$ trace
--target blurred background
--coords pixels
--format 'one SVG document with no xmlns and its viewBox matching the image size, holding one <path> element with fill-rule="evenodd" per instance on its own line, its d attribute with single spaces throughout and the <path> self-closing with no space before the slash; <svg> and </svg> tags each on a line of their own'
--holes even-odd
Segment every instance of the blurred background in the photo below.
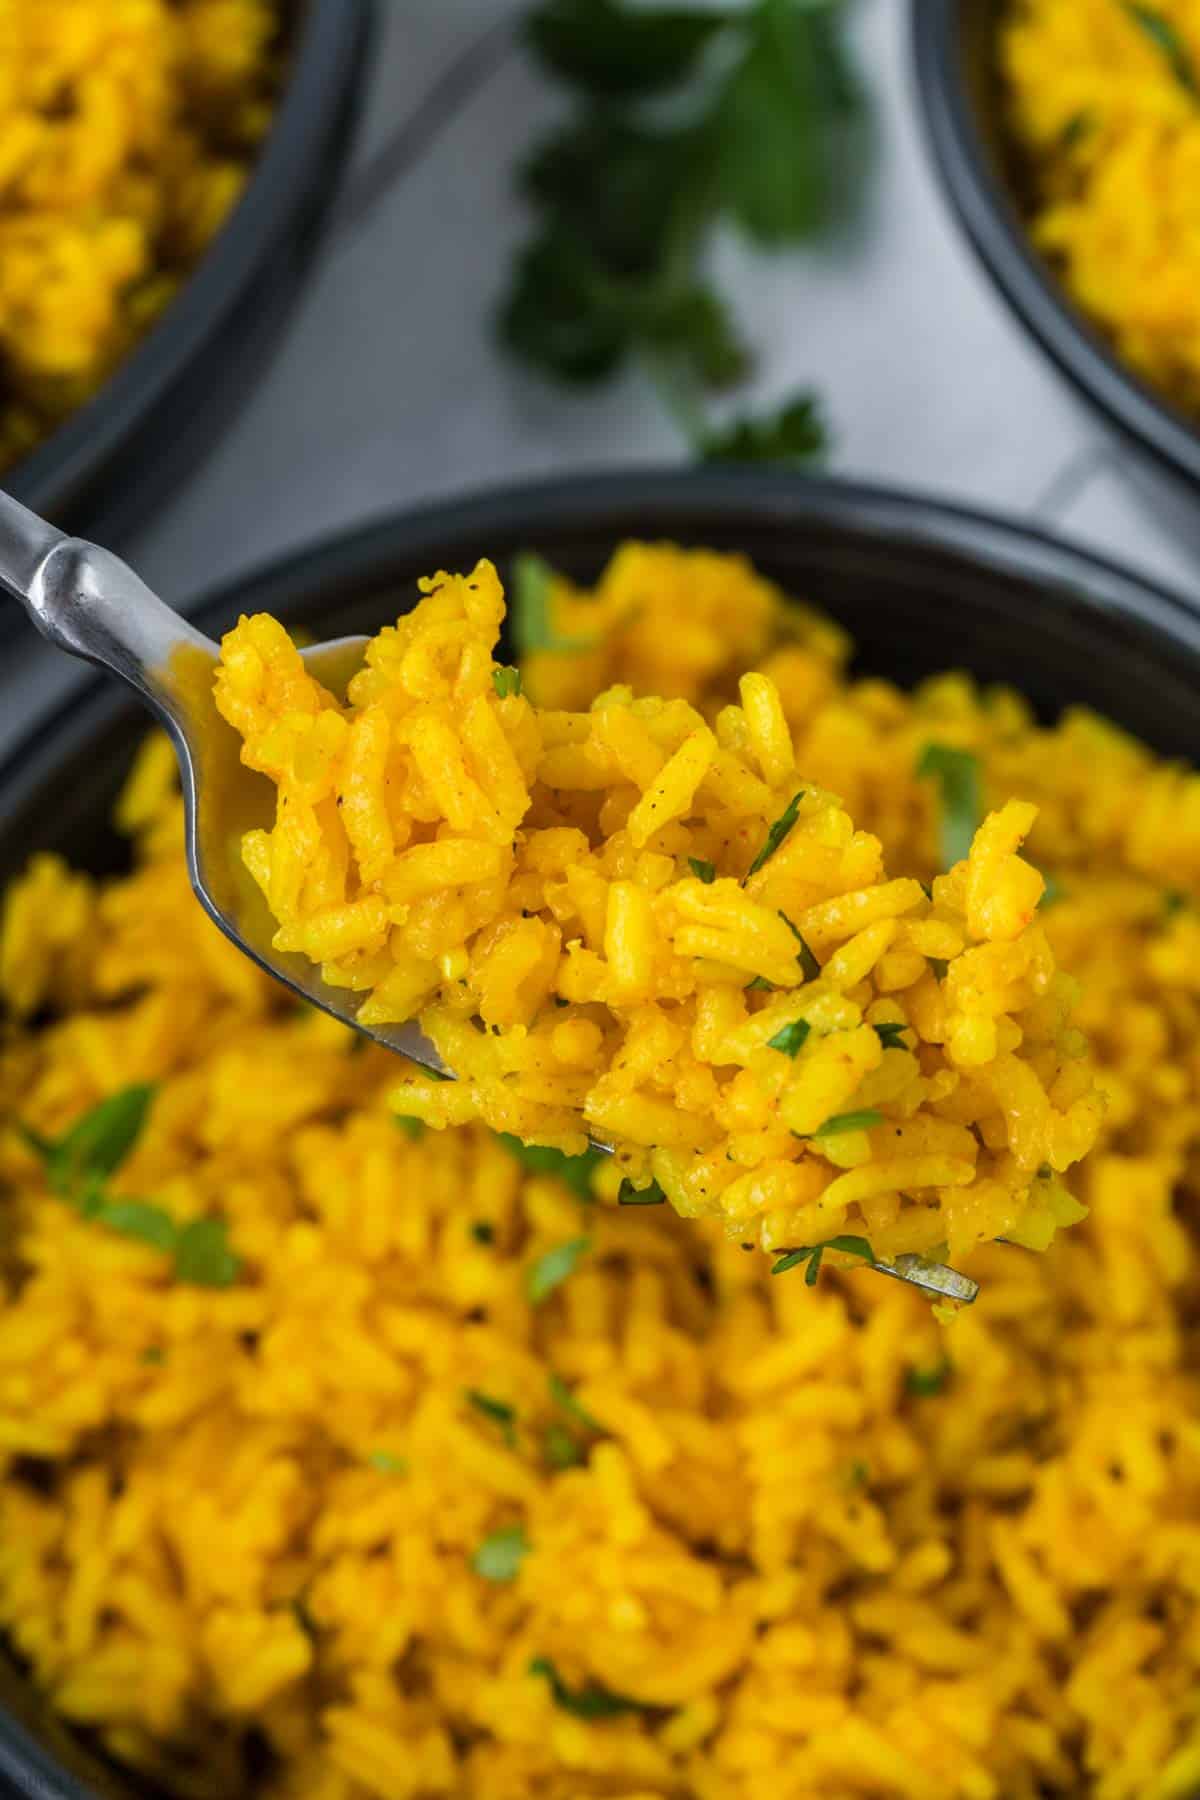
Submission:
<svg viewBox="0 0 1200 1800">
<path fill-rule="evenodd" d="M 803 395 L 784 425 L 793 441 L 823 420 L 823 466 L 836 473 L 917 487 L 1038 522 L 1147 569 L 1183 593 L 1195 595 L 1200 566 L 1187 512 L 1063 378 L 1005 307 L 953 218 L 927 149 L 914 90 L 909 9 L 901 0 L 848 0 L 836 23 L 847 65 L 823 70 L 838 145 L 854 186 L 818 222 L 769 216 L 779 195 L 750 193 L 769 215 L 749 235 L 716 218 L 695 249 L 695 270 L 729 315 L 714 323 L 703 298 L 679 333 L 738 379 L 737 396 L 715 392 L 699 429 L 668 327 L 648 354 L 612 354 L 595 380 L 553 380 L 539 367 L 555 321 L 520 316 L 520 253 L 547 221 L 519 190 L 518 168 L 579 117 L 581 101 L 531 53 L 525 26 L 531 8 L 501 0 L 379 0 L 350 140 L 299 300 L 279 329 L 272 355 L 226 378 L 245 387 L 242 409 L 185 479 L 114 544 L 165 597 L 182 608 L 239 572 L 382 513 L 484 485 L 638 462 L 686 461 L 705 429 L 735 451 L 738 418 L 768 419 Z M 0 646 L 0 749 L 86 675 L 21 634 Z M 495 318 L 507 295 L 516 307 L 517 356 L 499 342 Z M 768 455 L 769 441 L 741 445 Z"/>
</svg>

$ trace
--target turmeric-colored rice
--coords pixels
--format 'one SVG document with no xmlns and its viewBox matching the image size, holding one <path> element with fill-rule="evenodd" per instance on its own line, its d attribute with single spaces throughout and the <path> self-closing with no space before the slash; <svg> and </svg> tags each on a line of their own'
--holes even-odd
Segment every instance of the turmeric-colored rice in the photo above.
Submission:
<svg viewBox="0 0 1200 1800">
<path fill-rule="evenodd" d="M 370 1027 L 417 1018 L 457 1080 L 412 1076 L 394 1096 L 398 1110 L 438 1129 L 478 1118 L 497 1130 L 578 1154 L 591 1136 L 615 1146 L 617 1167 L 637 1191 L 652 1178 L 682 1214 L 720 1217 L 732 1237 L 784 1253 L 850 1236 L 877 1258 L 965 1252 L 999 1236 L 1040 1249 L 1081 1210 L 1057 1180 L 1094 1142 L 1101 1106 L 1037 910 L 1045 881 L 1018 853 L 1037 809 L 1014 799 L 980 825 L 969 853 L 927 890 L 911 875 L 888 880 L 879 845 L 798 760 L 784 704 L 791 658 L 781 651 L 775 673 L 742 673 L 737 705 L 637 696 L 627 684 L 607 685 L 586 712 L 534 706 L 494 657 L 505 605 L 495 568 L 483 561 L 470 577 L 431 577 L 416 609 L 373 639 L 343 707 L 310 676 L 284 627 L 267 616 L 245 619 L 224 639 L 216 702 L 244 738 L 243 761 L 278 784 L 276 823 L 245 838 L 244 856 L 280 925 L 274 947 L 320 962 L 325 981 L 364 997 L 357 1018 Z M 541 598 L 554 642 L 591 643 L 670 577 L 720 580 L 728 608 L 778 614 L 783 600 L 741 560 L 629 544 L 588 602 L 551 585 Z"/>
<path fill-rule="evenodd" d="M 1013 133 L 1027 167 L 1031 187 L 1033 239 L 1058 267 L 1072 297 L 1105 332 L 1136 372 L 1192 411 L 1200 408 L 1200 236 L 1196 229 L 1196 197 L 1200 187 L 1200 0 L 1010 0 L 999 44 Z"/>
<path fill-rule="evenodd" d="M 661 551 L 637 612 L 612 613 L 585 677 L 575 656 L 543 652 L 525 664 L 525 691 L 540 704 L 575 708 L 617 681 L 710 707 L 752 666 L 776 679 L 801 767 L 879 838 L 896 875 L 928 880 L 939 865 L 937 791 L 914 774 L 916 748 L 931 740 L 978 755 L 988 804 L 1036 803 L 1028 853 L 1054 886 L 1040 925 L 1073 978 L 1107 1102 L 1097 1146 L 1070 1178 L 1090 1213 L 1040 1255 L 994 1245 L 966 1258 L 982 1296 L 945 1329 L 908 1287 L 826 1267 L 815 1289 L 666 1206 L 623 1209 L 528 1168 L 479 1125 L 409 1136 L 390 1110 L 396 1064 L 322 1016 L 300 1012 L 222 939 L 189 898 L 168 747 L 156 739 L 141 757 L 120 813 L 138 848 L 133 875 L 99 883 L 41 856 L 9 898 L 0 939 L 0 977 L 11 1014 L 0 1070 L 7 1303 L 0 1315 L 0 1626 L 60 1714 L 178 1794 L 332 1800 L 1190 1800 L 1200 1781 L 1200 1372 L 1192 1345 L 1200 1293 L 1194 1207 L 1200 1135 L 1200 782 L 1086 712 L 1039 727 L 1020 698 L 949 674 L 910 694 L 846 676 L 836 637 L 791 623 L 765 589 L 747 606 L 745 575 Z M 108 1186 L 185 1221 L 226 1227 L 235 1262 L 189 1282 L 168 1255 L 54 1193 L 27 1131 L 49 1140 L 137 1083 L 157 1083 L 144 1126 Z"/>
<path fill-rule="evenodd" d="M 269 123 L 277 79 L 279 0 L 2 0 L 0 21 L 0 469 L 19 459 L 91 396 L 162 313 L 227 216 L 242 191 L 252 159 Z"/>
</svg>

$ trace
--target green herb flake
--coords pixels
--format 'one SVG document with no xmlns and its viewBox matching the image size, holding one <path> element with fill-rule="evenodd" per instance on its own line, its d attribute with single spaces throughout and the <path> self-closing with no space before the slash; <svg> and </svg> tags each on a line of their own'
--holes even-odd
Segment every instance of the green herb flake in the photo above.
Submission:
<svg viewBox="0 0 1200 1800">
<path fill-rule="evenodd" d="M 1069 151 L 1079 145 L 1092 129 L 1093 121 L 1088 111 L 1078 111 L 1068 119 L 1059 136 L 1059 144 L 1063 150 Z"/>
<path fill-rule="evenodd" d="M 102 1183 L 117 1172 L 130 1155 L 143 1130 L 157 1090 L 153 1084 L 136 1084 L 117 1092 L 86 1113 L 58 1141 L 49 1140 L 26 1127 L 21 1131 L 26 1143 L 44 1159 L 51 1188 L 63 1199 L 78 1200 L 83 1189 Z"/>
<path fill-rule="evenodd" d="M 905 1385 L 908 1392 L 915 1397 L 925 1398 L 937 1396 L 943 1392 L 952 1374 L 952 1366 L 948 1360 L 926 1368 L 917 1367 L 908 1369 L 905 1378 Z"/>
<path fill-rule="evenodd" d="M 592 1182 L 595 1171 L 607 1160 L 602 1152 L 589 1150 L 572 1157 L 553 1147 L 527 1144 L 509 1133 L 496 1134 L 504 1148 L 531 1173 L 553 1176 L 564 1182 L 582 1201 L 592 1200 Z"/>
<path fill-rule="evenodd" d="M 710 885 L 715 881 L 716 875 L 715 867 L 712 863 L 695 858 L 688 858 L 689 865 L 694 875 L 705 885 Z"/>
<path fill-rule="evenodd" d="M 814 1138 L 821 1138 L 861 1131 L 870 1130 L 883 1122 L 883 1114 L 875 1109 L 863 1109 L 830 1116 L 815 1133 L 811 1134 Z"/>
<path fill-rule="evenodd" d="M 636 1188 L 631 1180 L 627 1178 L 621 1182 L 618 1194 L 618 1204 L 622 1206 L 652 1206 L 666 1203 L 666 1196 L 658 1182 L 653 1180 L 648 1187 L 641 1189 Z"/>
<path fill-rule="evenodd" d="M 799 807 L 804 791 L 800 790 L 793 797 L 784 811 L 769 827 L 765 841 L 747 871 L 747 880 L 756 874 L 780 848 L 797 822 Z"/>
<path fill-rule="evenodd" d="M 797 1019 L 786 1024 L 769 1040 L 766 1046 L 794 1059 L 809 1037 L 811 1028 L 807 1020 Z"/>
<path fill-rule="evenodd" d="M 226 1288 L 233 1285 L 241 1271 L 242 1263 L 229 1244 L 227 1223 L 223 1220 L 214 1218 L 201 1218 L 190 1222 L 179 1230 L 175 1248 L 175 1272 L 177 1279 L 188 1284 L 212 1288 Z"/>
<path fill-rule="evenodd" d="M 866 1488 L 870 1481 L 870 1469 L 865 1460 L 857 1458 L 850 1463 L 846 1473 L 847 1485 L 853 1488 Z"/>
<path fill-rule="evenodd" d="M 908 1048 L 903 1039 L 903 1035 L 908 1028 L 905 1022 L 886 1022 L 881 1024 L 877 1023 L 873 1027 L 879 1039 L 884 1051 L 895 1049 L 904 1050 Z"/>
<path fill-rule="evenodd" d="M 551 601 L 552 570 L 542 558 L 527 552 L 514 558 L 510 588 L 510 609 L 515 640 L 522 659 L 535 651 L 571 654 L 587 652 L 594 648 L 599 640 L 595 637 L 565 636 L 558 634 L 553 625 Z"/>
<path fill-rule="evenodd" d="M 1059 902 L 1064 896 L 1065 891 L 1060 881 L 1053 875 L 1041 870 L 1044 884 L 1043 892 L 1038 903 L 1040 908 L 1049 907 Z"/>
<path fill-rule="evenodd" d="M 775 984 L 761 976 L 757 976 L 746 985 L 744 991 L 748 993 L 757 991 L 772 992 L 777 991 Z"/>
<path fill-rule="evenodd" d="M 1187 897 L 1182 893 L 1176 890 L 1167 890 L 1163 897 L 1163 913 L 1165 918 L 1169 920 L 1179 915 L 1188 905 Z"/>
<path fill-rule="evenodd" d="M 89 1210 L 89 1219 L 121 1235 L 140 1242 L 159 1252 L 169 1253 L 176 1250 L 181 1236 L 172 1217 L 161 1207 L 136 1199 L 117 1198 L 99 1200 Z"/>
<path fill-rule="evenodd" d="M 948 972 L 949 964 L 948 960 L 928 956 L 927 960 L 936 980 L 939 984 L 944 981 Z"/>
<path fill-rule="evenodd" d="M 780 910 L 779 915 L 799 945 L 798 958 L 805 981 L 817 980 L 821 974 L 821 965 L 803 935 L 789 917 Z"/>
<path fill-rule="evenodd" d="M 530 1547 L 522 1525 L 516 1524 L 493 1531 L 479 1545 L 471 1558 L 471 1566 L 474 1572 L 486 1580 L 497 1583 L 511 1582 L 517 1576 L 523 1559 Z"/>
<path fill-rule="evenodd" d="M 583 1448 L 559 1422 L 553 1422 L 547 1427 L 544 1440 L 545 1461 L 553 1468 L 560 1470 L 583 1465 L 587 1459 Z"/>
<path fill-rule="evenodd" d="M 516 1448 L 516 1413 L 513 1407 L 477 1389 L 464 1389 L 466 1399 L 482 1416 L 499 1427 L 506 1443 L 511 1448 Z"/>
<path fill-rule="evenodd" d="M 771 1269 L 772 1276 L 782 1275 L 803 1264 L 807 1264 L 805 1275 L 806 1286 L 816 1286 L 824 1254 L 828 1249 L 859 1257 L 874 1267 L 877 1259 L 868 1240 L 859 1236 L 839 1235 L 812 1246 L 802 1247 L 785 1252 Z"/>
<path fill-rule="evenodd" d="M 916 779 L 933 779 L 938 782 L 940 793 L 940 838 L 943 869 L 949 870 L 969 855 L 972 843 L 983 817 L 982 774 L 979 758 L 970 752 L 929 741 L 920 751 L 915 768 Z"/>
<path fill-rule="evenodd" d="M 581 1405 L 565 1382 L 555 1373 L 551 1373 L 548 1384 L 551 1398 L 557 1406 L 587 1430 L 597 1433 L 603 1433 L 605 1428 Z"/>
<path fill-rule="evenodd" d="M 1200 87 L 1188 49 L 1173 22 L 1158 9 L 1132 0 L 1125 0 L 1124 10 L 1162 53 L 1176 81 L 1192 98 L 1200 98 Z"/>
<path fill-rule="evenodd" d="M 531 1675 L 540 1676 L 548 1682 L 555 1704 L 561 1709 L 583 1720 L 596 1721 L 617 1717 L 633 1711 L 646 1710 L 636 1700 L 623 1696 L 595 1683 L 573 1690 L 564 1683 L 554 1663 L 546 1657 L 536 1657 L 529 1663 L 528 1670 Z"/>
<path fill-rule="evenodd" d="M 761 419 L 740 416 L 720 430 L 706 435 L 700 445 L 702 459 L 707 462 L 748 464 L 767 463 L 802 465 L 820 457 L 828 446 L 829 435 L 816 394 L 807 390 L 792 398 L 773 414 Z"/>
<path fill-rule="evenodd" d="M 165 1361 L 165 1350 L 160 1346 L 149 1346 L 141 1352 L 139 1360 L 144 1366 L 162 1366 Z"/>
<path fill-rule="evenodd" d="M 498 665 L 493 669 L 492 680 L 496 694 L 501 698 L 520 696 L 522 691 L 522 677 L 519 669 L 505 665 Z"/>
<path fill-rule="evenodd" d="M 591 1250 L 591 1239 L 585 1235 L 553 1247 L 532 1263 L 526 1273 L 526 1292 L 531 1305 L 541 1305 L 575 1270 L 581 1259 Z"/>
<path fill-rule="evenodd" d="M 392 1476 L 404 1476 L 408 1474 L 410 1466 L 406 1459 L 385 1450 L 378 1450 L 371 1453 L 367 1460 L 370 1467 L 381 1474 Z"/>
<path fill-rule="evenodd" d="M 415 1117 L 403 1115 L 393 1115 L 393 1122 L 398 1130 L 402 1131 L 411 1140 L 416 1141 L 423 1137 L 427 1129 L 424 1121 Z"/>
<path fill-rule="evenodd" d="M 727 19 L 721 12 L 675 9 L 632 10 L 614 0 L 543 0 L 530 13 L 523 28 L 526 39 L 549 73 L 595 96 L 609 98 L 641 96 L 672 88 L 691 74 L 700 55 L 714 35 L 726 27 Z"/>
<path fill-rule="evenodd" d="M 471 1223 L 470 1232 L 474 1241 L 483 1246 L 491 1246 L 495 1240 L 495 1229 L 490 1221 L 482 1220 L 476 1220 Z"/>
</svg>

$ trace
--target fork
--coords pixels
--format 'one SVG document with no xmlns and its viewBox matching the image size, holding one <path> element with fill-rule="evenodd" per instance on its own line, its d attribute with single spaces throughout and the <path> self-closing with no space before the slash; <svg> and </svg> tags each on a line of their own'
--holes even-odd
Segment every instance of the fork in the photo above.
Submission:
<svg viewBox="0 0 1200 1800">
<path fill-rule="evenodd" d="M 446 1078 L 454 1075 L 416 1024 L 365 1026 L 356 1018 L 361 996 L 325 983 L 307 959 L 273 949 L 275 926 L 261 892 L 242 863 L 241 844 L 245 832 L 274 823 L 275 790 L 267 779 L 242 764 L 238 736 L 218 713 L 212 691 L 219 647 L 169 608 L 112 552 L 64 534 L 0 491 L 0 584 L 21 602 L 34 625 L 57 648 L 100 667 L 127 684 L 170 735 L 179 763 L 184 804 L 187 866 L 194 893 L 213 921 L 242 952 L 299 996 L 388 1049 Z M 873 1262 L 874 1270 L 944 1298 L 967 1304 L 977 1298 L 978 1284 L 952 1268 L 909 1254 Z M 368 638 L 361 636 L 328 641 L 300 651 L 307 670 L 339 700 L 362 663 Z M 592 1138 L 594 1148 L 611 1154 L 613 1145 Z"/>
</svg>

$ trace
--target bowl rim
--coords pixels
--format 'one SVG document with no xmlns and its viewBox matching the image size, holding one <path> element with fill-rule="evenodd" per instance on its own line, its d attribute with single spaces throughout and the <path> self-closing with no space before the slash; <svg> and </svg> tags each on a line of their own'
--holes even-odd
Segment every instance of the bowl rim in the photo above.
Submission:
<svg viewBox="0 0 1200 1800">
<path fill-rule="evenodd" d="M 203 594 L 186 613 L 191 624 L 211 634 L 229 626 L 242 611 L 297 611 L 318 594 L 347 586 L 394 581 L 397 563 L 433 565 L 447 540 L 476 539 L 485 555 L 489 541 L 511 535 L 515 520 L 533 544 L 541 533 L 583 526 L 616 539 L 636 516 L 648 536 L 661 515 L 677 530 L 685 516 L 695 521 L 694 542 L 703 542 L 706 524 L 743 521 L 746 531 L 834 528 L 880 542 L 946 555 L 1037 586 L 1042 603 L 1129 625 L 1168 659 L 1184 653 L 1200 662 L 1200 613 L 1180 595 L 1139 569 L 1031 523 L 923 490 L 861 481 L 850 477 L 746 466 L 675 467 L 633 464 L 619 471 L 600 470 L 476 489 L 436 504 L 390 509 L 347 530 L 327 533 L 281 557 L 270 558 Z M 136 701 L 112 678 L 95 673 L 27 729 L 0 759 L 0 834 L 12 810 L 44 780 L 48 761 L 67 756 L 121 710 L 135 710 Z"/>
<path fill-rule="evenodd" d="M 306 0 L 295 48 L 272 123 L 237 205 L 160 319 L 93 396 L 7 473 L 3 485 L 32 510 L 51 513 L 71 506 L 74 497 L 135 432 L 207 345 L 216 338 L 264 265 L 280 253 L 313 184 L 319 177 L 370 18 L 373 0 Z"/>
<path fill-rule="evenodd" d="M 1200 484 L 1200 425 L 1120 361 L 1102 334 L 1074 304 L 1030 243 L 1026 226 L 995 174 L 976 123 L 974 111 L 961 77 L 962 29 L 967 0 L 910 0 L 910 38 L 917 96 L 926 139 L 944 194 L 973 248 L 1017 318 L 1074 385 L 1164 470 Z"/>
</svg>

